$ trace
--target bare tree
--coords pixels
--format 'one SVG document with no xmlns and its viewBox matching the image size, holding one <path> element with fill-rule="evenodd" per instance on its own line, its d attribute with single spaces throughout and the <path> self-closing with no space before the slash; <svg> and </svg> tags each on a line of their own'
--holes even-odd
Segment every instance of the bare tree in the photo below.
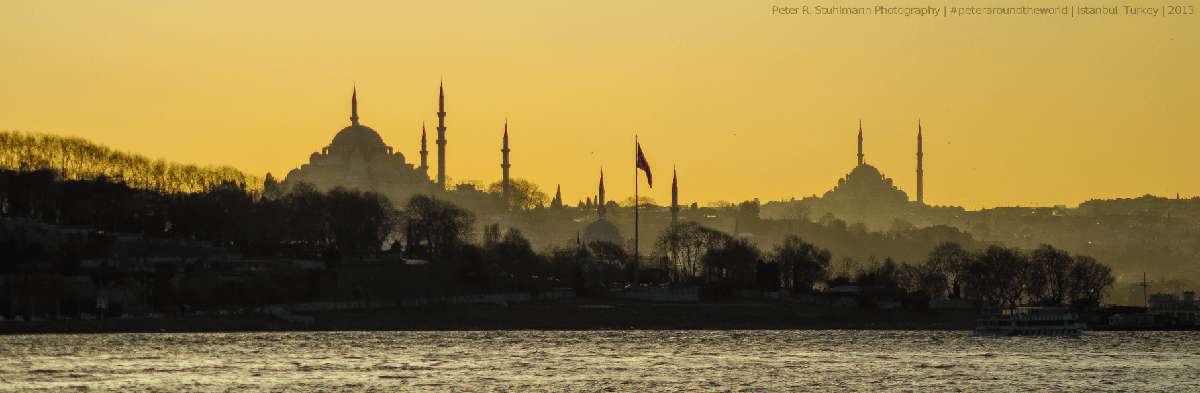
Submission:
<svg viewBox="0 0 1200 393">
<path fill-rule="evenodd" d="M 716 236 L 709 242 L 709 246 L 702 258 L 703 274 L 706 282 L 721 285 L 736 287 L 749 287 L 754 281 L 755 263 L 761 259 L 761 251 L 747 239 L 743 237 L 731 236 L 722 232 L 716 232 Z"/>
<path fill-rule="evenodd" d="M 423 250 L 432 260 L 439 261 L 447 260 L 472 238 L 472 228 L 476 218 L 473 213 L 447 201 L 424 195 L 417 194 L 410 198 L 402 211 L 405 233 L 411 248 L 416 247 Z"/>
<path fill-rule="evenodd" d="M 971 253 L 964 249 L 958 242 L 944 242 L 934 247 L 926 262 L 926 266 L 930 269 L 930 273 L 925 275 L 921 280 L 935 280 L 939 275 L 947 282 L 941 286 L 947 289 L 949 293 L 944 293 L 945 298 L 961 298 L 962 275 L 967 265 L 971 260 Z M 930 282 L 923 285 L 926 289 L 932 290 L 936 285 Z M 943 293 L 928 293 L 935 298 L 943 298 Z"/>
<path fill-rule="evenodd" d="M 152 160 L 144 156 L 114 150 L 81 138 L 9 131 L 0 132 L 0 168 L 19 170 L 53 169 L 63 180 L 85 180 L 104 178 L 122 181 L 134 188 L 149 189 L 166 193 L 181 192 L 203 192 L 229 181 L 246 185 L 255 193 L 262 180 L 229 166 L 199 168 L 194 165 L 169 162 L 162 159 Z"/>
<path fill-rule="evenodd" d="M 1070 274 L 1075 261 L 1068 252 L 1043 243 L 1030 253 L 1029 279 L 1027 285 L 1026 290 L 1031 300 L 1039 302 L 1056 304 L 1068 299 L 1072 294 L 1072 284 Z"/>
<path fill-rule="evenodd" d="M 724 234 L 693 221 L 684 221 L 676 224 L 663 231 L 656 240 L 653 253 L 661 260 L 667 261 L 665 267 L 677 281 L 686 281 L 701 275 L 703 271 L 702 259 L 709 249 L 714 246 L 714 241 L 720 238 Z"/>
<path fill-rule="evenodd" d="M 832 258 L 830 251 L 826 249 L 821 249 L 812 243 L 804 241 L 796 235 L 787 235 L 781 244 L 777 244 L 772 251 L 772 259 L 778 263 L 785 279 L 784 284 L 795 291 L 810 291 L 815 283 L 824 281 L 828 278 L 827 269 Z"/>
<path fill-rule="evenodd" d="M 386 239 L 392 236 L 396 226 L 397 213 L 385 195 L 344 188 L 339 186 L 329 191 L 326 197 L 326 207 L 329 211 L 329 225 L 334 244 L 340 249 L 346 251 L 379 251 Z"/>
<path fill-rule="evenodd" d="M 1072 299 L 1087 299 L 1098 303 L 1112 287 L 1116 281 L 1110 266 L 1099 263 L 1094 257 L 1077 254 L 1073 257 L 1075 262 L 1070 271 L 1070 284 Z"/>
<path fill-rule="evenodd" d="M 288 237 L 293 241 L 313 247 L 325 246 L 331 238 L 328 217 L 329 212 L 325 208 L 325 195 L 318 190 L 313 184 L 306 182 L 300 182 L 291 187 L 283 200 L 286 207 L 287 227 L 290 231 Z"/>
<path fill-rule="evenodd" d="M 1015 307 L 1020 304 L 1025 293 L 1024 288 L 1024 279 L 1029 263 L 1028 257 L 1016 248 L 1006 248 L 992 245 L 979 254 L 967 265 L 964 282 L 970 291 L 976 298 L 1008 307 Z"/>
</svg>

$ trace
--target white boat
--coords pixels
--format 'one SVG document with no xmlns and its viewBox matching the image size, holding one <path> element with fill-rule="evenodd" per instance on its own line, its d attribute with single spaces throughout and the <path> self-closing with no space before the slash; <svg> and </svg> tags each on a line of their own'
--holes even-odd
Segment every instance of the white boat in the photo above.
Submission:
<svg viewBox="0 0 1200 393">
<path fill-rule="evenodd" d="M 1069 313 L 1067 307 L 1019 307 L 1015 309 L 995 310 L 986 314 L 984 318 L 978 320 L 980 324 L 976 327 L 974 335 L 979 336 L 1081 336 L 1086 325 L 1079 321 L 1079 314 Z"/>
</svg>

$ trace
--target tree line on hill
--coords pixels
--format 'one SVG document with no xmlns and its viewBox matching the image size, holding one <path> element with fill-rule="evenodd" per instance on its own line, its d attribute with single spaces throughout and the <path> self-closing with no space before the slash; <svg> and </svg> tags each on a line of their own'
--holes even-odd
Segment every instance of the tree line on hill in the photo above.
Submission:
<svg viewBox="0 0 1200 393">
<path fill-rule="evenodd" d="M 698 285 L 710 285 L 727 289 L 756 289 L 771 291 L 786 288 L 796 292 L 811 292 L 815 284 L 822 283 L 829 287 L 844 285 L 893 287 L 934 300 L 962 298 L 985 301 L 998 306 L 1013 307 L 1023 304 L 1057 304 L 1068 301 L 1083 304 L 1098 304 L 1115 283 L 1111 268 L 1086 255 L 1075 254 L 1044 244 L 1030 251 L 993 245 L 978 251 L 965 249 L 959 242 L 947 241 L 938 244 L 921 263 L 896 262 L 889 257 L 880 262 L 872 258 L 857 260 L 847 257 L 835 262 L 831 251 L 790 234 L 765 253 L 747 239 L 690 222 L 680 222 L 659 235 L 647 266 L 648 277 L 667 282 Z"/>
<path fill-rule="evenodd" d="M 261 198 L 240 183 L 226 182 L 201 192 L 171 193 L 135 188 L 115 179 L 100 177 L 89 180 L 55 180 L 61 177 L 51 169 L 26 172 L 0 170 L 0 211 L 6 217 L 23 217 L 63 225 L 76 225 L 99 231 L 140 234 L 148 238 L 179 239 L 210 241 L 217 245 L 243 247 L 252 255 L 275 256 L 281 248 L 300 250 L 317 250 L 330 247 L 351 252 L 377 252 L 386 239 L 393 234 L 396 223 L 396 210 L 387 198 L 379 194 L 342 188 L 323 192 L 308 184 L 300 184 L 275 198 Z"/>
<path fill-rule="evenodd" d="M 252 190 L 257 190 L 262 183 L 262 179 L 229 166 L 209 166 L 203 167 L 192 164 L 181 164 L 120 151 L 81 138 L 0 130 L 0 168 L 20 171 L 51 170 L 63 180 L 118 179 L 133 188 L 145 189 L 168 193 L 190 193 L 207 191 L 228 182 L 244 185 Z"/>
</svg>

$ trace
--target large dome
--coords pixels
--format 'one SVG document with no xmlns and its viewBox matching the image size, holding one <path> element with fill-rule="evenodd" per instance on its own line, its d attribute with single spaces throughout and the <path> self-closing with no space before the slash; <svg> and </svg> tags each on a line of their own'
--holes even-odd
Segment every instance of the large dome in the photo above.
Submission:
<svg viewBox="0 0 1200 393">
<path fill-rule="evenodd" d="M 379 134 L 371 128 L 361 125 L 353 125 L 345 128 L 337 133 L 330 145 L 331 147 L 370 146 L 386 146 Z"/>
<path fill-rule="evenodd" d="M 584 229 L 581 237 L 588 241 L 603 240 L 612 242 L 618 245 L 624 246 L 625 242 L 616 226 L 612 223 L 604 219 L 600 219 L 587 225 Z"/>
<path fill-rule="evenodd" d="M 856 167 L 843 179 L 839 179 L 838 186 L 825 194 L 826 198 L 842 200 L 850 200 L 884 202 L 903 202 L 908 200 L 908 195 L 893 185 L 893 180 L 884 176 L 877 168 L 866 164 L 861 164 Z"/>
<path fill-rule="evenodd" d="M 861 164 L 854 168 L 848 176 L 850 182 L 883 182 L 884 177 L 878 169 L 868 164 Z"/>
</svg>

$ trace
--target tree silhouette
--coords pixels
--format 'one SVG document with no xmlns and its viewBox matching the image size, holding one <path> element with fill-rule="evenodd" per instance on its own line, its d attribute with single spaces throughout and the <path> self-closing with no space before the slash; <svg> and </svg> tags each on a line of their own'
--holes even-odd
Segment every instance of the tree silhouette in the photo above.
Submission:
<svg viewBox="0 0 1200 393">
<path fill-rule="evenodd" d="M 796 235 L 787 235 L 782 243 L 775 245 L 772 251 L 772 259 L 779 264 L 780 268 L 787 278 L 784 283 L 795 291 L 811 291 L 815 283 L 825 281 L 828 277 L 826 268 L 832 259 L 832 254 L 826 249 L 821 249 L 812 243 L 804 241 Z"/>
<path fill-rule="evenodd" d="M 1086 299 L 1098 304 L 1117 281 L 1112 272 L 1112 268 L 1099 262 L 1092 256 L 1076 254 L 1073 258 L 1075 262 L 1070 270 L 1069 288 L 1072 299 Z"/>
<path fill-rule="evenodd" d="M 297 243 L 307 245 L 311 250 L 326 245 L 331 237 L 328 217 L 329 213 L 326 207 L 326 196 L 317 189 L 312 183 L 300 182 L 291 187 L 283 200 L 286 212 L 287 226 L 290 230 L 288 238 Z"/>
<path fill-rule="evenodd" d="M 401 213 L 409 244 L 414 245 L 425 251 L 430 259 L 437 261 L 443 261 L 449 258 L 472 237 L 472 229 L 475 219 L 474 213 L 446 201 L 425 195 L 418 194 L 409 199 Z"/>
<path fill-rule="evenodd" d="M 0 131 L 0 168 L 26 171 L 49 169 L 54 171 L 65 180 L 84 180 L 102 177 L 123 181 L 133 188 L 148 189 L 166 193 L 182 192 L 186 193 L 206 191 L 225 182 L 249 184 L 252 192 L 256 192 L 263 180 L 228 166 L 214 167 L 200 167 L 189 164 L 170 163 L 162 159 L 152 160 L 144 156 L 118 151 L 78 137 L 69 137 L 11 131 Z"/>
<path fill-rule="evenodd" d="M 392 236 L 396 228 L 397 213 L 387 198 L 380 194 L 339 187 L 334 187 L 326 197 L 330 229 L 334 244 L 341 250 L 353 252 L 373 252 L 381 250 L 386 239 Z"/>
<path fill-rule="evenodd" d="M 1024 282 L 1029 264 L 1029 260 L 1019 249 L 1002 247 L 993 245 L 989 247 L 975 257 L 966 267 L 966 282 L 977 299 L 984 300 L 1008 307 L 1015 307 L 1019 305 L 1024 293 Z"/>
<path fill-rule="evenodd" d="M 610 241 L 604 240 L 595 240 L 588 243 L 587 246 L 594 258 L 603 261 L 611 261 L 616 262 L 623 266 L 627 257 L 627 253 L 624 247 Z"/>
<path fill-rule="evenodd" d="M 510 178 L 510 198 L 509 203 L 511 206 L 523 209 L 531 209 L 538 206 L 544 206 L 550 198 L 535 184 L 523 178 Z M 503 185 L 502 180 L 488 185 L 486 192 L 499 196 L 503 194 Z"/>
<path fill-rule="evenodd" d="M 1026 290 L 1031 300 L 1042 303 L 1051 304 L 1059 304 L 1073 294 L 1070 272 L 1075 262 L 1069 253 L 1047 244 L 1042 244 L 1030 253 L 1029 277 Z"/>
<path fill-rule="evenodd" d="M 730 236 L 721 232 L 717 232 L 724 236 L 719 236 L 711 242 L 702 259 L 704 277 L 706 282 L 729 288 L 734 287 L 748 287 L 753 283 L 755 264 L 761 257 L 761 252 L 747 238 Z"/>
<path fill-rule="evenodd" d="M 925 263 L 929 271 L 919 279 L 924 283 L 920 286 L 936 299 L 949 298 L 953 299 L 961 297 L 962 275 L 972 257 L 971 253 L 963 248 L 958 242 L 943 242 L 934 247 Z"/>
<path fill-rule="evenodd" d="M 703 271 L 702 258 L 711 246 L 724 234 L 693 221 L 682 221 L 667 228 L 656 239 L 653 251 L 656 260 L 662 261 L 667 265 L 662 267 L 670 272 L 679 281 L 687 281 L 700 276 Z"/>
</svg>

